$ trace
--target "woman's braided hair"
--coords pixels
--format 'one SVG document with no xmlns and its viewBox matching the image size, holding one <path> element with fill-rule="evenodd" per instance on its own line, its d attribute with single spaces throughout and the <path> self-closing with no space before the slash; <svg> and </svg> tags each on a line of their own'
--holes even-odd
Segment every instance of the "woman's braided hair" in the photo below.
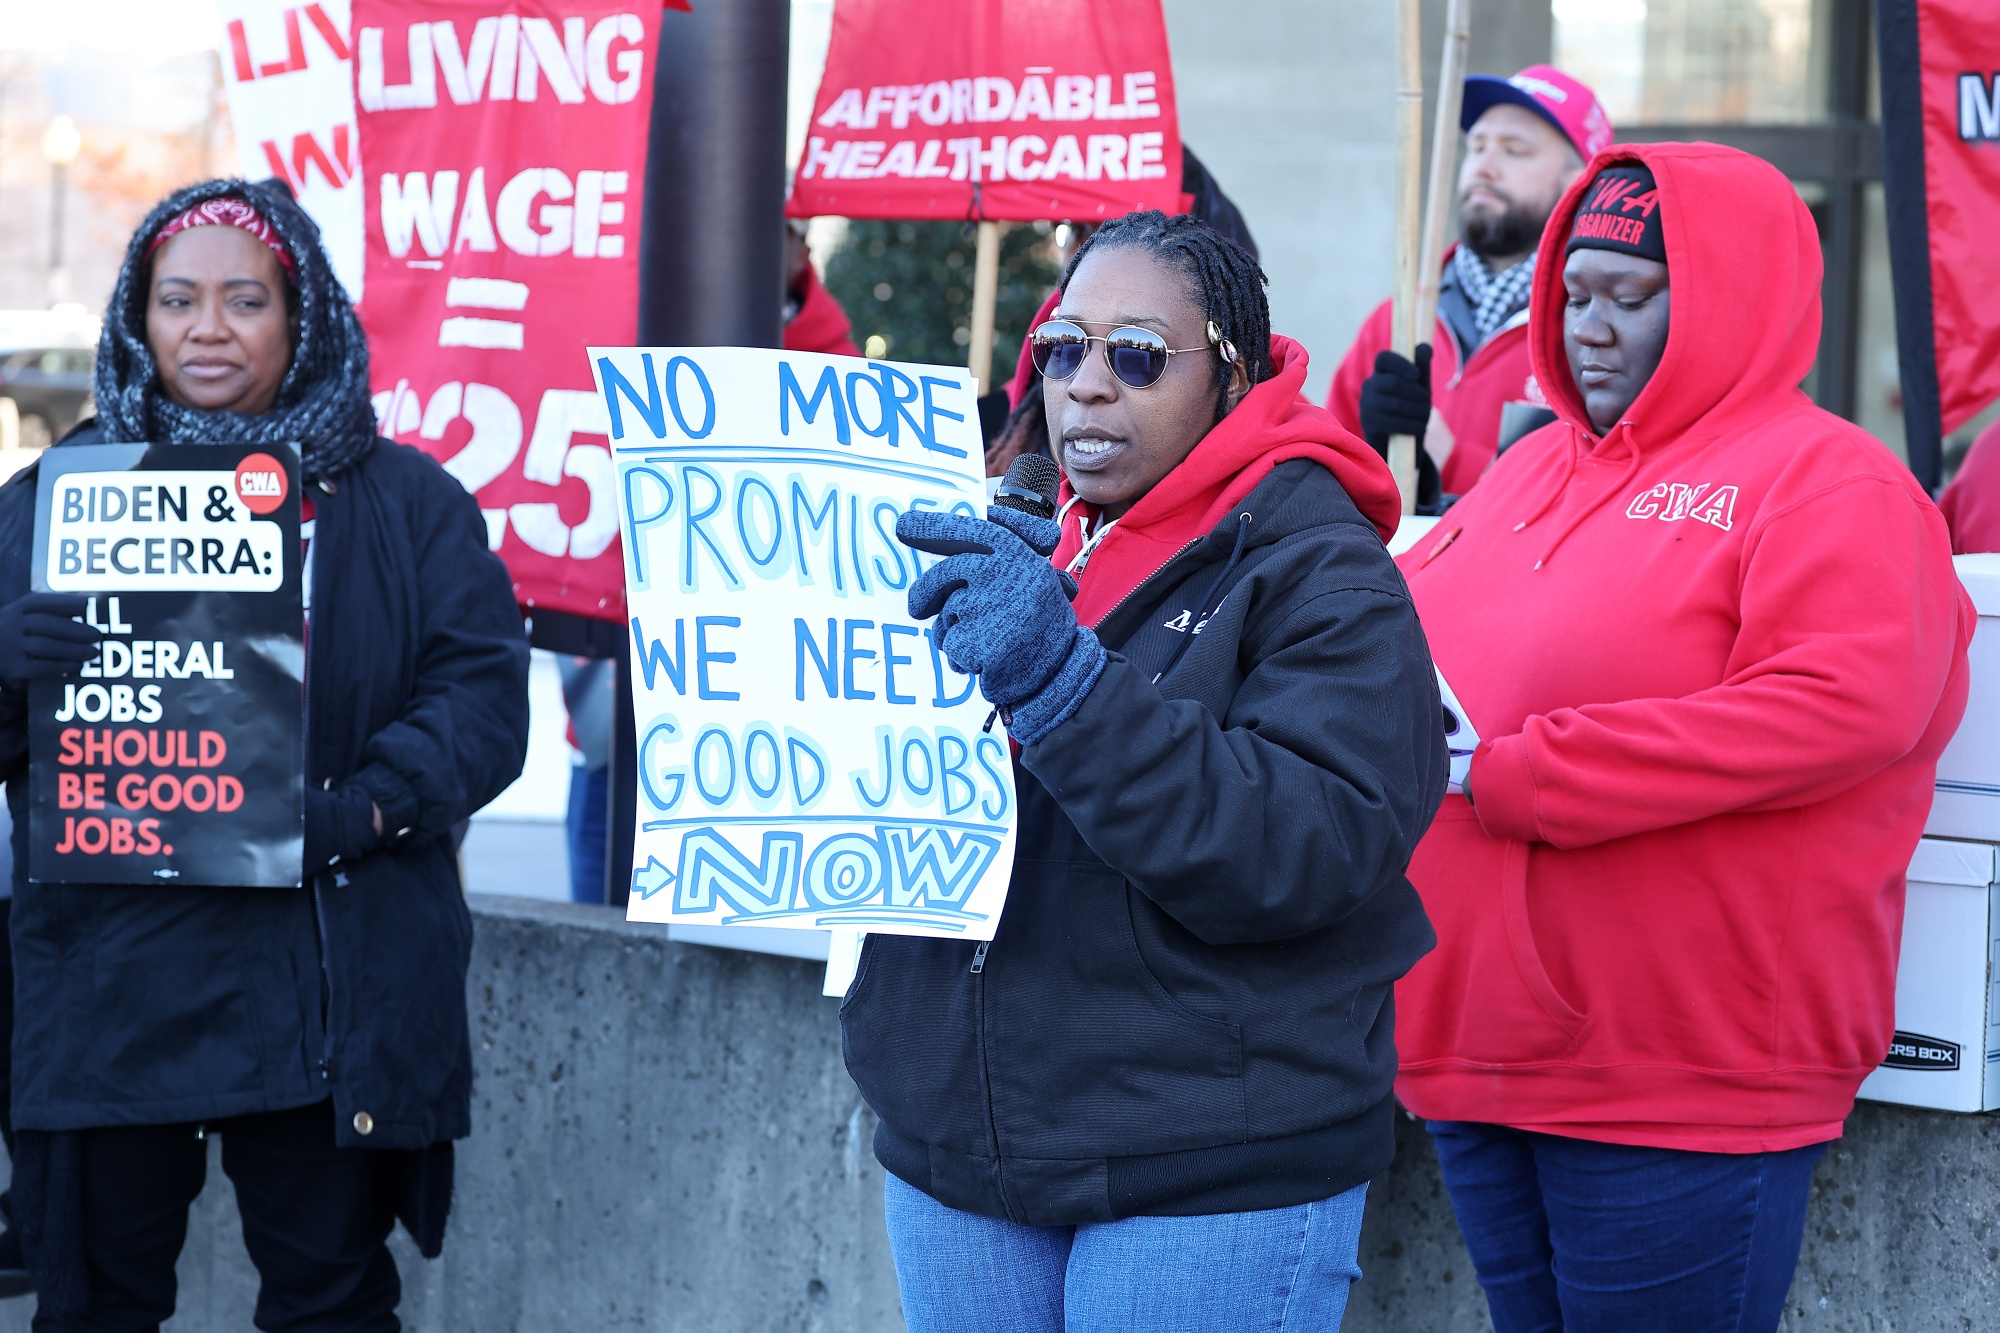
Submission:
<svg viewBox="0 0 2000 1333">
<path fill-rule="evenodd" d="M 1275 374 L 1270 356 L 1270 312 L 1265 288 L 1268 280 L 1255 257 L 1237 243 L 1189 214 L 1170 215 L 1152 210 L 1128 214 L 1106 222 L 1080 247 L 1061 278 L 1065 289 L 1082 260 L 1096 249 L 1135 248 L 1157 254 L 1181 270 L 1188 281 L 1191 295 L 1243 360 L 1252 387 Z M 1227 385 L 1231 367 L 1216 356 L 1218 390 Z"/>
</svg>

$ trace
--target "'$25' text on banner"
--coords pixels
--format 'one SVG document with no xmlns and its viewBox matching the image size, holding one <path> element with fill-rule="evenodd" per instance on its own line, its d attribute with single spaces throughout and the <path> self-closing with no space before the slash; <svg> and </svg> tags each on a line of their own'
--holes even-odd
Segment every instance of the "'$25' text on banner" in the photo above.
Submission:
<svg viewBox="0 0 2000 1333">
<path fill-rule="evenodd" d="M 616 621 L 623 615 L 614 472 L 602 399 L 592 388 L 583 348 L 593 343 L 626 343 L 636 337 L 640 209 L 660 5 L 628 0 L 353 0 L 353 57 L 366 193 L 366 285 L 360 313 L 369 337 L 376 413 L 386 436 L 424 448 L 479 499 L 491 546 L 508 563 L 519 603 Z"/>
</svg>

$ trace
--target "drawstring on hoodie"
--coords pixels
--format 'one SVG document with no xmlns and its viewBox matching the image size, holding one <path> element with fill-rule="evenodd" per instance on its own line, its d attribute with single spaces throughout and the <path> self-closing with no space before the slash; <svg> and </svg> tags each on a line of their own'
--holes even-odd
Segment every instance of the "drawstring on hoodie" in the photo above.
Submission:
<svg viewBox="0 0 2000 1333">
<path fill-rule="evenodd" d="M 1627 460 L 1623 474 L 1602 493 L 1569 519 L 1556 533 L 1533 567 L 1533 571 L 1540 571 L 1563 542 L 1609 499 L 1620 494 L 1641 468 L 1644 456 L 1632 436 L 1630 422 L 1620 422 L 1626 432 Z M 1582 451 L 1577 442 L 1576 433 L 1572 428 L 1571 444 L 1564 476 L 1529 517 L 1517 523 L 1512 531 L 1520 532 L 1546 515 L 1566 493 L 1575 474 Z"/>
<path fill-rule="evenodd" d="M 1569 438 L 1569 448 L 1566 459 L 1566 468 L 1562 478 L 1543 499 L 1540 505 L 1526 518 L 1514 525 L 1512 531 L 1518 533 L 1539 520 L 1556 504 L 1565 493 L 1575 473 L 1580 452 L 1573 426 Z"/>
<path fill-rule="evenodd" d="M 1079 515 L 1080 549 L 1062 571 L 1073 576 L 1082 573 L 1091 554 L 1119 520 L 1101 521 L 1094 532 L 1089 528 L 1089 515 Z M 1080 501 L 1081 497 L 1073 495 L 1062 507 L 1056 517 L 1059 528 L 1073 506 Z"/>
<path fill-rule="evenodd" d="M 1245 550 L 1253 518 L 1247 510 L 1238 514 L 1238 528 L 1231 553 L 1214 585 L 1219 591 L 1213 606 L 1204 611 L 1185 635 L 1165 665 L 1151 680 L 1156 684 L 1176 666 L 1202 628 L 1219 610 L 1228 593 L 1230 576 L 1238 565 Z"/>
</svg>

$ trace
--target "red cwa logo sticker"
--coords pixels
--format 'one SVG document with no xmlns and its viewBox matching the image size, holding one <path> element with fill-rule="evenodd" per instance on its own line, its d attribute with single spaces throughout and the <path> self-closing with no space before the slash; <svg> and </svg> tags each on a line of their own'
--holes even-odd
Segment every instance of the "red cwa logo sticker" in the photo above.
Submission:
<svg viewBox="0 0 2000 1333">
<path fill-rule="evenodd" d="M 288 487 L 285 470 L 277 460 L 266 454 L 258 453 L 247 456 L 240 461 L 235 473 L 235 488 L 237 496 L 250 512 L 261 516 L 275 511 L 286 498 Z"/>
</svg>

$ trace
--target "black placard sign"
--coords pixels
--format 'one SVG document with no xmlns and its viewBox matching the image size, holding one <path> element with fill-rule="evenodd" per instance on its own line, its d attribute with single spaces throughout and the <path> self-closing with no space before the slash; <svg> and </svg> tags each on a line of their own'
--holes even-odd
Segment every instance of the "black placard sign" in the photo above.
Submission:
<svg viewBox="0 0 2000 1333">
<path fill-rule="evenodd" d="M 302 860 L 304 627 L 302 606 L 298 452 L 291 446 L 154 445 L 72 445 L 46 452 L 40 464 L 32 574 L 36 590 L 86 594 L 89 620 L 107 634 L 98 657 L 76 675 L 35 681 L 29 691 L 29 878 L 32 882 L 280 887 L 300 885 Z"/>
</svg>

